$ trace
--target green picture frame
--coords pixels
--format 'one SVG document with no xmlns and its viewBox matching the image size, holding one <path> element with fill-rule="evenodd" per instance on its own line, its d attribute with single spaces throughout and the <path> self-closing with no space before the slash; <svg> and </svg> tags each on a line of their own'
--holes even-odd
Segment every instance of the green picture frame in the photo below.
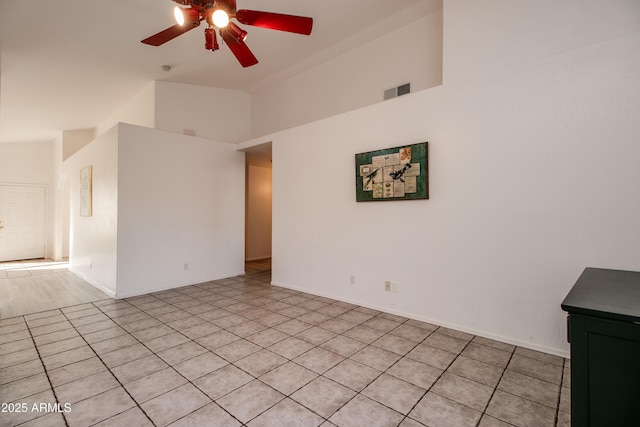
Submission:
<svg viewBox="0 0 640 427">
<path fill-rule="evenodd" d="M 419 200 L 429 199 L 428 160 L 428 141 L 412 144 L 385 149 L 356 154 L 355 159 L 356 202 L 378 201 Z"/>
</svg>

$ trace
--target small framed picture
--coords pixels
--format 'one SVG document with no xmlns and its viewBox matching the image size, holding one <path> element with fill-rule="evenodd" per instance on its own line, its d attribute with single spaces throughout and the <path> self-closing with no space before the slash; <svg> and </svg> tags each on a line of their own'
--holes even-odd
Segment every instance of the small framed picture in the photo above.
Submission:
<svg viewBox="0 0 640 427">
<path fill-rule="evenodd" d="M 80 216 L 88 217 L 92 216 L 92 165 L 84 167 L 80 171 Z"/>
</svg>

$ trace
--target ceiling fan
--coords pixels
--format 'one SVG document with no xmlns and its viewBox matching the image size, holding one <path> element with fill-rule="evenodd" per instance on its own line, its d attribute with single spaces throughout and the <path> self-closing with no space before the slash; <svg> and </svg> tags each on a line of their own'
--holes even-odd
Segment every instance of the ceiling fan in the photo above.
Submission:
<svg viewBox="0 0 640 427">
<path fill-rule="evenodd" d="M 143 40 L 142 43 L 154 46 L 159 46 L 192 29 L 199 26 L 203 20 L 208 24 L 205 30 L 205 49 L 213 51 L 218 50 L 219 46 L 216 33 L 216 28 L 226 44 L 243 67 L 249 67 L 259 62 L 245 43 L 247 32 L 229 19 L 234 18 L 243 24 L 306 35 L 310 35 L 313 27 L 313 18 L 243 9 L 237 10 L 236 0 L 172 0 L 180 5 L 174 8 L 174 14 L 177 24 Z"/>
</svg>

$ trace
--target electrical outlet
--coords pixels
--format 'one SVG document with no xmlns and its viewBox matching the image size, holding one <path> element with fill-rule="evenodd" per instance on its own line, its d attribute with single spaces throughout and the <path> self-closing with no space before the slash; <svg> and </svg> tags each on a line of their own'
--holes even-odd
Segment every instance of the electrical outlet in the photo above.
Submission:
<svg viewBox="0 0 640 427">
<path fill-rule="evenodd" d="M 385 281 L 385 291 L 387 292 L 391 292 L 392 288 L 391 283 L 390 281 Z"/>
<path fill-rule="evenodd" d="M 355 275 L 350 275 L 350 283 L 351 285 L 355 285 L 356 284 L 356 280 Z"/>
<path fill-rule="evenodd" d="M 184 263 L 183 269 L 185 270 L 183 271 L 188 271 L 189 267 L 188 263 Z"/>
</svg>

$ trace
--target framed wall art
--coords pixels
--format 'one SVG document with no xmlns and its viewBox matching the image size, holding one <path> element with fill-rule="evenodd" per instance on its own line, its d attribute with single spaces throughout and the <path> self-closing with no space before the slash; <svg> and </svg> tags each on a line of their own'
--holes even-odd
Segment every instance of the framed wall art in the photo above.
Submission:
<svg viewBox="0 0 640 427">
<path fill-rule="evenodd" d="M 356 202 L 371 201 L 411 200 L 429 199 L 428 180 L 428 142 L 414 144 L 368 152 L 355 155 L 356 197 Z"/>
<path fill-rule="evenodd" d="M 92 166 L 87 166 L 80 170 L 80 216 L 88 217 L 92 216 Z"/>
</svg>

